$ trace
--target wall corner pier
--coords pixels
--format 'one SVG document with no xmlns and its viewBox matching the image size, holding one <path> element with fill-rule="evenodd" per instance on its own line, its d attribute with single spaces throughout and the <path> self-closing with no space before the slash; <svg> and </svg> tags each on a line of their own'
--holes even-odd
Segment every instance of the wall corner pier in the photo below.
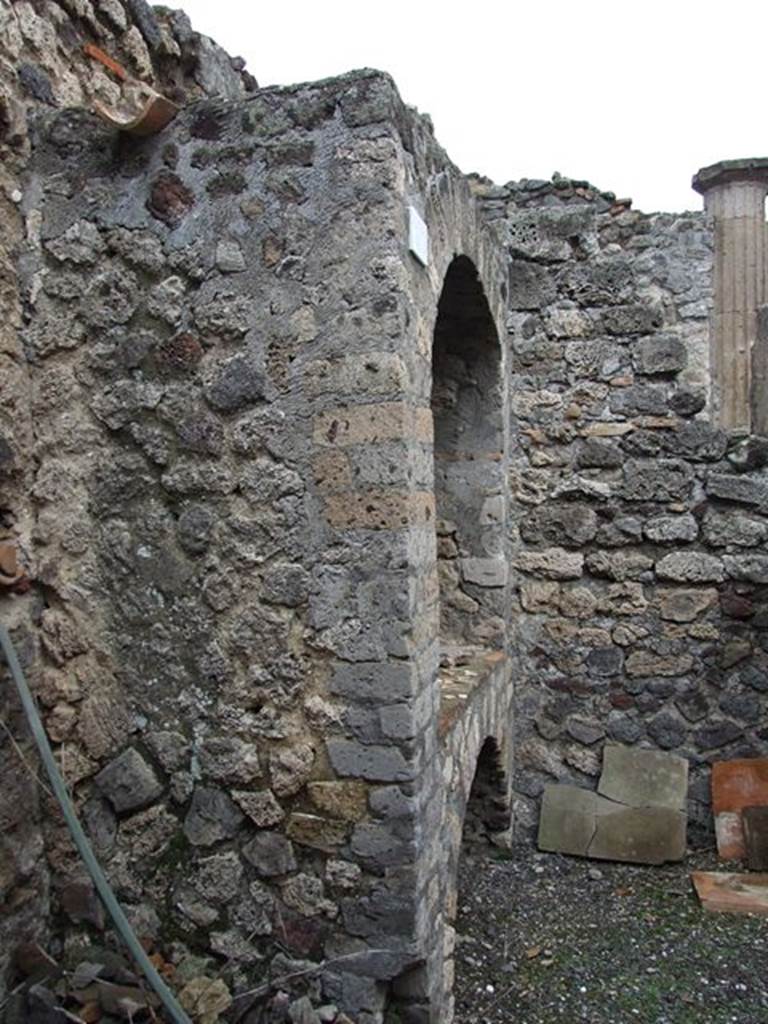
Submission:
<svg viewBox="0 0 768 1024">
<path fill-rule="evenodd" d="M 24 352 L 37 427 L 26 457 L 35 468 L 33 571 L 45 586 L 40 669 L 30 673 L 44 697 L 48 730 L 70 752 L 78 807 L 100 845 L 98 855 L 130 915 L 150 924 L 160 944 L 170 936 L 227 963 L 232 987 L 249 988 L 265 956 L 278 973 L 285 957 L 315 960 L 324 996 L 358 1021 L 379 1021 L 391 1004 L 408 1020 L 446 1021 L 450 1012 L 449 919 L 463 815 L 481 748 L 490 736 L 506 758 L 511 698 L 506 654 L 509 586 L 505 550 L 507 399 L 501 338 L 505 268 L 501 248 L 463 177 L 449 162 L 425 121 L 404 107 L 389 76 L 365 70 L 326 82 L 190 104 L 161 135 L 129 144 L 84 111 L 66 110 L 38 118 L 22 208 L 29 230 L 21 270 Z M 441 599 L 499 657 L 452 730 L 451 750 L 441 739 Z M 470 291 L 482 311 L 478 324 L 453 299 L 450 338 L 441 350 L 445 403 L 460 403 L 450 465 L 434 458 L 433 349 L 445 280 Z M 443 584 L 438 578 L 435 465 L 450 479 L 455 552 Z M 46 836 L 55 906 L 82 880 L 56 822 Z M 420 195 L 429 232 L 428 266 L 409 252 L 408 207 Z M 492 377 L 451 378 L 446 364 L 468 360 L 474 344 L 492 351 Z M 493 424 L 487 427 L 482 398 L 493 389 Z"/>
</svg>

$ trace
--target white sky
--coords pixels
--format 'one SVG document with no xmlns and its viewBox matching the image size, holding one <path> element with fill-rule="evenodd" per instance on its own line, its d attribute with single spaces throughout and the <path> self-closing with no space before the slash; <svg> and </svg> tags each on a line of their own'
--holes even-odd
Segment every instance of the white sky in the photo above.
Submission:
<svg viewBox="0 0 768 1024">
<path fill-rule="evenodd" d="M 336 75 L 355 68 L 372 67 L 391 72 L 405 101 L 432 116 L 439 141 L 463 171 L 477 171 L 500 183 L 519 178 L 548 178 L 556 171 L 631 198 L 644 211 L 701 209 L 701 200 L 690 188 L 690 177 L 700 167 L 722 159 L 767 155 L 768 147 L 767 0 L 571 0 L 518 0 L 453 3 L 418 0 L 281 0 L 178 0 L 198 30 L 215 38 L 230 54 L 243 56 L 260 85 L 288 84 Z"/>
</svg>

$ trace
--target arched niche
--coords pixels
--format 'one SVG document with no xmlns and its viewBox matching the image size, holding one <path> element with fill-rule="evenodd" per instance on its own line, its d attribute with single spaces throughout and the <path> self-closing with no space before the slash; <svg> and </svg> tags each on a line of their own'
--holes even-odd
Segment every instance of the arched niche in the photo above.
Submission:
<svg viewBox="0 0 768 1024">
<path fill-rule="evenodd" d="M 498 332 L 474 264 L 465 256 L 456 256 L 448 267 L 440 296 L 433 340 L 431 405 L 434 422 L 434 472 L 440 612 L 440 640 L 442 649 L 471 646 L 500 646 L 503 633 L 503 593 L 506 582 L 506 563 L 504 556 L 505 473 L 504 444 L 504 413 L 501 356 Z"/>
</svg>

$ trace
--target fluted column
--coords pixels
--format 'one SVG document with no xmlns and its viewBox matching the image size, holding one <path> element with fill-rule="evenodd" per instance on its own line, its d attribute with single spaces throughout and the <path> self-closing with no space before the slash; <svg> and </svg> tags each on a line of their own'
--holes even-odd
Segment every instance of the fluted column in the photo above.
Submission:
<svg viewBox="0 0 768 1024">
<path fill-rule="evenodd" d="M 765 200 L 768 193 L 768 158 L 722 162 L 700 170 L 693 180 L 693 187 L 705 196 L 705 209 L 714 222 L 715 242 L 714 265 L 714 304 L 711 337 L 712 403 L 715 422 L 727 429 L 752 430 L 754 418 L 752 403 L 764 401 L 764 395 L 752 395 L 753 362 L 759 355 L 758 327 L 757 310 L 768 300 L 768 231 L 766 227 Z"/>
</svg>

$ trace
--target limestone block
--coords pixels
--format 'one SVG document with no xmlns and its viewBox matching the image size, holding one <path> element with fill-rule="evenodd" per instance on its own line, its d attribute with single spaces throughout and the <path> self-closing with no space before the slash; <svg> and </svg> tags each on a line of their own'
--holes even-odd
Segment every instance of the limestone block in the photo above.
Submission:
<svg viewBox="0 0 768 1024">
<path fill-rule="evenodd" d="M 472 557 L 461 559 L 461 570 L 463 578 L 468 582 L 473 583 L 481 587 L 496 588 L 504 587 L 507 581 L 508 569 L 507 563 L 504 559 Z"/>
<path fill-rule="evenodd" d="M 353 781 L 321 781 L 308 783 L 307 790 L 309 797 L 313 804 L 332 818 L 344 821 L 355 822 L 360 820 L 365 816 L 367 809 L 368 788 L 364 783 Z"/>
<path fill-rule="evenodd" d="M 635 650 L 626 658 L 625 669 L 628 676 L 635 677 L 662 676 L 676 676 L 683 675 L 693 667 L 694 662 L 692 656 L 688 654 L 668 655 L 659 655 L 647 650 Z"/>
<path fill-rule="evenodd" d="M 665 862 L 682 860 L 686 850 L 686 817 L 684 813 L 664 807 L 628 807 L 599 817 L 594 837 L 589 848 L 589 857 L 645 864 L 660 864 Z"/>
<path fill-rule="evenodd" d="M 558 546 L 540 551 L 525 551 L 517 555 L 514 562 L 515 567 L 529 574 L 540 574 L 549 579 L 575 579 L 581 577 L 583 570 L 584 556 L 579 552 L 570 552 Z"/>
<path fill-rule="evenodd" d="M 586 856 L 595 833 L 597 815 L 602 811 L 613 810 L 614 805 L 604 801 L 591 791 L 568 785 L 550 785 L 545 787 L 542 801 L 537 842 L 540 850 Z"/>
<path fill-rule="evenodd" d="M 286 835 L 295 842 L 301 845 L 328 852 L 332 852 L 346 840 L 349 825 L 342 821 L 336 821 L 317 815 L 297 812 L 290 815 L 286 824 Z"/>
<path fill-rule="evenodd" d="M 688 551 L 670 553 L 656 563 L 655 572 L 659 579 L 681 582 L 722 582 L 725 578 L 725 571 L 722 560 L 715 556 L 700 552 Z"/>
<path fill-rule="evenodd" d="M 400 530 L 433 523 L 435 516 L 435 500 L 433 494 L 426 492 L 405 493 L 396 491 L 373 491 L 361 492 L 351 491 L 327 496 L 325 500 L 325 514 L 330 525 L 339 529 Z"/>
<path fill-rule="evenodd" d="M 675 757 L 666 778 L 663 771 L 652 772 L 652 781 L 647 790 L 643 789 L 643 777 L 637 778 L 638 763 L 643 768 L 643 755 L 649 754 L 658 760 L 671 756 L 655 752 L 607 746 L 605 750 L 620 751 L 613 763 L 609 759 L 596 793 L 565 785 L 546 786 L 542 804 L 538 842 L 541 849 L 603 859 L 655 864 L 683 859 L 686 841 L 686 814 L 674 806 L 632 806 L 605 795 L 603 781 L 608 790 L 632 800 L 641 800 L 658 794 L 666 803 L 684 801 L 687 789 L 687 762 Z M 630 755 L 624 763 L 622 751 Z"/>
<path fill-rule="evenodd" d="M 315 419 L 313 435 L 315 443 L 320 446 L 341 446 L 379 443 L 385 441 L 408 439 L 431 443 L 433 439 L 432 413 L 429 408 L 414 406 L 401 402 L 341 407 L 322 413 Z"/>
<path fill-rule="evenodd" d="M 713 606 L 717 600 L 718 594 L 714 588 L 690 589 L 683 589 L 671 588 L 659 591 L 660 614 L 662 619 L 675 622 L 692 622 L 701 614 Z"/>
<path fill-rule="evenodd" d="M 688 783 L 688 761 L 684 758 L 654 751 L 609 744 L 603 750 L 603 772 L 598 788 L 599 793 L 609 799 L 635 807 L 664 807 L 679 811 L 685 807 Z"/>
</svg>

